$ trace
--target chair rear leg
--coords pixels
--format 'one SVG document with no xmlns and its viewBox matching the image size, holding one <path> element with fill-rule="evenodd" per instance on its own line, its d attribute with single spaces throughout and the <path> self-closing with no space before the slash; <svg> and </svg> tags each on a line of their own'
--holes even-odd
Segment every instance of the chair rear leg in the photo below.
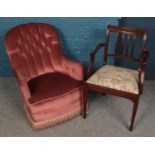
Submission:
<svg viewBox="0 0 155 155">
<path fill-rule="evenodd" d="M 132 131 L 133 129 L 133 127 L 136 115 L 139 103 L 139 97 L 137 98 L 132 102 L 134 102 L 132 114 L 131 122 L 129 130 Z"/>
</svg>

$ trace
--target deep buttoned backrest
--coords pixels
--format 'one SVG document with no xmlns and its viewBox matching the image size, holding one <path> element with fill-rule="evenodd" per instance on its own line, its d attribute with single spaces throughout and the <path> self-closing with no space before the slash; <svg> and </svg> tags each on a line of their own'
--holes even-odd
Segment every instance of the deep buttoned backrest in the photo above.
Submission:
<svg viewBox="0 0 155 155">
<path fill-rule="evenodd" d="M 63 56 L 60 50 L 60 44 L 58 36 L 54 28 L 54 27 L 51 26 L 47 24 L 39 23 L 28 23 L 30 24 L 26 24 L 20 25 L 10 30 L 6 35 L 6 44 L 7 52 L 14 71 L 20 72 L 25 79 L 27 81 L 39 75 L 41 75 L 49 72 L 53 72 L 57 69 L 54 68 L 61 68 L 61 64 L 62 56 Z"/>
</svg>

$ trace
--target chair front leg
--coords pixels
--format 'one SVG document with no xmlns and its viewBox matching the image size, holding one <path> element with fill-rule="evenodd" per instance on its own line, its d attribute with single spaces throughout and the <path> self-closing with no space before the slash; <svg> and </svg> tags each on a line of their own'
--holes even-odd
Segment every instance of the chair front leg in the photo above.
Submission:
<svg viewBox="0 0 155 155">
<path fill-rule="evenodd" d="M 129 130 L 132 131 L 133 129 L 133 127 L 136 115 L 138 109 L 139 101 L 139 95 L 137 98 L 133 100 L 134 104 L 133 106 L 132 115 L 131 122 Z"/>
<path fill-rule="evenodd" d="M 87 101 L 87 88 L 85 84 L 84 83 L 83 90 L 83 108 L 82 106 L 83 110 L 83 118 L 85 119 L 87 116 L 87 106 L 88 108 Z"/>
</svg>

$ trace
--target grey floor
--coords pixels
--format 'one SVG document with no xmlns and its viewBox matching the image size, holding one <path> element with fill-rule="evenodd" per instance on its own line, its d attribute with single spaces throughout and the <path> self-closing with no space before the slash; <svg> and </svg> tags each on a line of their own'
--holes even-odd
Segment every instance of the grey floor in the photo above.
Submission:
<svg viewBox="0 0 155 155">
<path fill-rule="evenodd" d="M 23 137 L 32 136 L 59 136 L 63 137 L 70 136 L 81 136 L 79 137 L 88 136 L 106 136 L 110 137 L 121 136 L 134 136 L 132 137 L 139 136 L 155 136 L 155 81 L 146 81 L 145 83 L 144 92 L 141 98 L 137 116 L 136 118 L 134 131 L 129 133 L 128 128 L 130 121 L 132 106 L 131 102 L 125 99 L 120 98 L 107 95 L 108 96 L 101 96 L 103 95 L 93 93 L 89 94 L 89 105 L 88 116 L 86 120 L 85 120 L 80 116 L 67 122 L 57 126 L 42 130 L 37 131 L 31 128 L 28 121 L 27 121 L 25 113 L 23 107 L 23 100 L 17 84 L 15 78 L 0 78 L 0 136 L 25 136 Z"/>
</svg>

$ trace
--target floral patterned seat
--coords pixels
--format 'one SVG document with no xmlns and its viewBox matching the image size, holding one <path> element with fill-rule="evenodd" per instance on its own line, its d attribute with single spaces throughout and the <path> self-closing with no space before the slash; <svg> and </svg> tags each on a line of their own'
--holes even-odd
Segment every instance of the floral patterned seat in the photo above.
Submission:
<svg viewBox="0 0 155 155">
<path fill-rule="evenodd" d="M 139 94 L 138 83 L 138 71 L 131 69 L 109 65 L 105 65 L 95 72 L 86 82 L 92 84 L 106 87 L 122 91 L 129 92 L 135 94 Z"/>
</svg>

